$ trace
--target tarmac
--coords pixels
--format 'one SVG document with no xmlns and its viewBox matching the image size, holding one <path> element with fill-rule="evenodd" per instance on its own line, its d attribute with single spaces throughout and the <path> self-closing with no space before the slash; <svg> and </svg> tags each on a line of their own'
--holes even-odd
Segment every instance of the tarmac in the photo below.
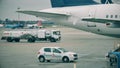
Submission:
<svg viewBox="0 0 120 68">
<path fill-rule="evenodd" d="M 62 38 L 60 42 L 53 43 L 49 42 L 42 41 L 38 41 L 34 43 L 28 43 L 27 41 L 23 40 L 19 42 L 7 42 L 3 40 L 0 40 L 0 68 L 110 68 L 109 65 L 108 61 L 105 57 L 105 56 L 110 50 L 114 49 L 114 44 L 115 46 L 117 42 L 118 44 L 118 40 L 116 38 L 108 37 L 91 33 L 86 32 L 79 30 L 71 28 L 63 27 L 65 28 L 57 28 L 58 29 L 61 31 Z M 50 62 L 40 63 L 37 58 L 37 53 L 39 49 L 47 46 L 56 46 L 64 48 L 70 51 L 76 52 L 79 56 L 78 60 L 75 62 L 66 63 L 58 62 Z M 0 29 L 0 37 L 2 36 L 2 32 L 6 29 L 0 28 Z M 56 29 L 56 28 L 52 28 L 52 29 Z"/>
</svg>

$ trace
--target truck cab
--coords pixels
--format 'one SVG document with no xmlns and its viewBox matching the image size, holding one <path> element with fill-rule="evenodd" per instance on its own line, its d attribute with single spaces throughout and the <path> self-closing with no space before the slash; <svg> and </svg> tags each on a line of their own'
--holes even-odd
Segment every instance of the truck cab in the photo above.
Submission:
<svg viewBox="0 0 120 68">
<path fill-rule="evenodd" d="M 50 32 L 52 38 L 53 38 L 57 41 L 61 40 L 61 34 L 59 30 L 51 30 L 51 34 Z"/>
</svg>

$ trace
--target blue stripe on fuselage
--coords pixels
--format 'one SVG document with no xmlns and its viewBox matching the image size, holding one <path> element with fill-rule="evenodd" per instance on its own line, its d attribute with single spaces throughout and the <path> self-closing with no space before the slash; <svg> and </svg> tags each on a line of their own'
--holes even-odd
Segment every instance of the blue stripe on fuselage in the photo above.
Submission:
<svg viewBox="0 0 120 68">
<path fill-rule="evenodd" d="M 98 4 L 98 3 L 92 0 L 51 0 L 51 3 L 52 7 L 62 7 L 73 6 L 86 5 Z"/>
</svg>

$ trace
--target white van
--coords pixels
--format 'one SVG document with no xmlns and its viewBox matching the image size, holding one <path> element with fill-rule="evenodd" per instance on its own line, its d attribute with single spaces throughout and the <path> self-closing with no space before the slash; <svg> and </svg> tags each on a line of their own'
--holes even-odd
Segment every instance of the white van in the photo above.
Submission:
<svg viewBox="0 0 120 68">
<path fill-rule="evenodd" d="M 52 60 L 57 60 L 61 61 L 62 59 L 63 62 L 67 62 L 74 61 L 78 59 L 78 55 L 76 53 L 72 52 L 70 52 L 64 49 L 65 48 L 55 47 L 44 47 L 40 49 L 38 53 L 38 58 L 40 62 L 46 62 L 44 61 L 50 62 Z"/>
</svg>

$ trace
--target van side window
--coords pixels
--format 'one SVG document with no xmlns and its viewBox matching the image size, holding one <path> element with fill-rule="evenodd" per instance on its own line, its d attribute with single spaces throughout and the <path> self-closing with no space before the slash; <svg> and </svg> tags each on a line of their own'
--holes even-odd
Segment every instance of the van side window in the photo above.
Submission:
<svg viewBox="0 0 120 68">
<path fill-rule="evenodd" d="M 51 52 L 51 48 L 45 48 L 44 51 L 47 52 Z"/>
<path fill-rule="evenodd" d="M 57 49 L 53 49 L 53 53 L 62 53 Z"/>
</svg>

